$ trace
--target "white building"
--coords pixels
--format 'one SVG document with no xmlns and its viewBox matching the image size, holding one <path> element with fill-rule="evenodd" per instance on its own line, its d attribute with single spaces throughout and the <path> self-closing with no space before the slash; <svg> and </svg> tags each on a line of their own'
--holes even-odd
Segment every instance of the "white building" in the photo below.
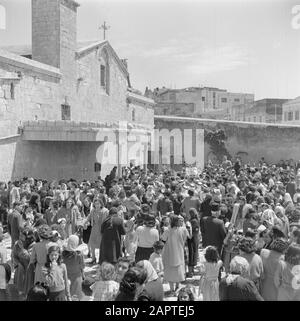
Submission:
<svg viewBox="0 0 300 321">
<path fill-rule="evenodd" d="M 283 115 L 282 119 L 283 119 L 282 123 L 295 124 L 299 124 L 300 126 L 300 96 L 296 98 L 291 100 L 290 100 L 283 104 L 282 109 Z"/>
</svg>

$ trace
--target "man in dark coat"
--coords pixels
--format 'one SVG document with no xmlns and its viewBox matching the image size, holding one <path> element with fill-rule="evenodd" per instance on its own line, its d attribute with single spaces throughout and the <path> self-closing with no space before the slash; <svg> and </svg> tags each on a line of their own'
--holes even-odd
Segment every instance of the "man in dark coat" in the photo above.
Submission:
<svg viewBox="0 0 300 321">
<path fill-rule="evenodd" d="M 168 191 L 167 190 L 164 194 L 164 198 L 160 199 L 159 200 L 157 204 L 157 208 L 158 214 L 159 212 L 161 216 L 165 216 L 167 214 L 165 213 L 172 212 L 173 210 L 173 204 L 171 200 L 170 201 L 171 193 Z"/>
<path fill-rule="evenodd" d="M 102 238 L 100 246 L 100 253 L 99 264 L 106 262 L 113 264 L 117 263 L 118 260 L 121 255 L 121 236 L 127 234 L 124 226 L 124 222 L 122 218 L 118 216 L 117 208 L 113 207 L 109 210 L 109 214 L 102 224 L 101 228 Z"/>
<path fill-rule="evenodd" d="M 11 237 L 11 249 L 13 249 L 13 247 L 16 241 L 19 240 L 20 231 L 23 226 L 23 220 L 21 214 L 20 214 L 22 210 L 22 203 L 20 202 L 15 202 L 13 206 L 14 207 L 13 212 L 8 215 L 8 231 Z"/>
<path fill-rule="evenodd" d="M 222 220 L 218 218 L 220 215 L 220 205 L 216 203 L 212 203 L 211 206 L 211 216 L 209 216 L 201 218 L 200 224 L 200 228 L 202 236 L 202 243 L 203 247 L 205 247 L 210 246 L 208 245 L 215 246 L 218 250 L 219 254 L 221 255 L 221 252 L 223 244 L 224 239 L 226 235 L 226 232 L 225 228 L 224 223 Z"/>
</svg>

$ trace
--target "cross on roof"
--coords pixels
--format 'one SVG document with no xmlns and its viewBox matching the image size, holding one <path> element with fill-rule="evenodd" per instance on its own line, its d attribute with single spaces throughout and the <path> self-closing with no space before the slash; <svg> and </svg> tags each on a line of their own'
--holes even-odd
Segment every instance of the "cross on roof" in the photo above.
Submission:
<svg viewBox="0 0 300 321">
<path fill-rule="evenodd" d="M 107 26 L 105 20 L 102 26 L 101 24 L 101 27 L 99 27 L 99 31 L 101 29 L 103 29 L 103 37 L 105 41 L 106 38 L 106 29 L 107 31 L 110 27 L 111 26 Z"/>
</svg>

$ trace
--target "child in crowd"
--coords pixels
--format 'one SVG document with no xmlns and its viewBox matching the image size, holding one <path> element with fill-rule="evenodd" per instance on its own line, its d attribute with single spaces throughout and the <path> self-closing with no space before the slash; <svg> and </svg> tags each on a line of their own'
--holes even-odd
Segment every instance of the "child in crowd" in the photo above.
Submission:
<svg viewBox="0 0 300 321">
<path fill-rule="evenodd" d="M 47 287 L 43 284 L 38 283 L 32 287 L 29 291 L 27 297 L 27 301 L 46 301 L 49 299 Z"/>
<path fill-rule="evenodd" d="M 203 296 L 203 301 L 219 301 L 219 283 L 218 276 L 219 278 L 220 269 L 224 263 L 219 259 L 219 256 L 217 248 L 213 246 L 209 246 L 205 249 L 205 253 L 204 255 L 206 262 L 203 262 L 200 267 L 201 275 L 200 285 L 199 288 L 199 292 L 202 292 Z"/>
<path fill-rule="evenodd" d="M 114 301 L 115 298 L 119 290 L 119 285 L 120 284 L 115 281 L 114 282 L 115 269 L 113 265 L 109 263 L 105 262 L 103 262 L 99 269 L 97 277 L 97 280 L 91 287 L 93 294 L 94 301 Z"/>
<path fill-rule="evenodd" d="M 135 229 L 135 218 L 133 215 L 126 223 L 126 234 L 124 240 L 124 244 L 126 256 L 129 259 L 133 261 L 135 260 L 135 255 L 137 248 L 137 235 Z"/>
<path fill-rule="evenodd" d="M 58 232 L 59 230 L 60 235 L 62 240 L 65 240 L 67 238 L 66 227 L 66 220 L 65 218 L 62 218 L 58 219 L 59 228 Z"/>
<path fill-rule="evenodd" d="M 47 260 L 45 265 L 43 271 L 45 282 L 49 287 L 49 301 L 67 301 L 65 300 L 71 301 L 71 298 L 68 278 L 66 265 L 63 263 L 59 246 L 53 245 L 48 250 Z"/>
<path fill-rule="evenodd" d="M 153 248 L 154 248 L 154 252 L 151 255 L 149 259 L 149 260 L 156 272 L 158 276 L 163 277 L 164 272 L 164 268 L 162 260 L 162 252 L 164 245 L 165 244 L 161 241 L 157 241 L 156 243 L 155 241 Z"/>
<path fill-rule="evenodd" d="M 62 257 L 67 269 L 68 278 L 70 281 L 70 293 L 73 298 L 77 297 L 80 301 L 83 295 L 82 290 L 82 283 L 84 275 L 83 271 L 85 266 L 84 261 L 83 254 L 78 249 L 79 241 L 79 237 L 76 235 L 71 235 L 68 239 L 67 245 L 65 249 L 62 253 Z"/>
<path fill-rule="evenodd" d="M 177 300 L 180 301 L 195 301 L 194 295 L 190 287 L 188 286 L 185 287 L 180 289 L 178 293 Z"/>
</svg>

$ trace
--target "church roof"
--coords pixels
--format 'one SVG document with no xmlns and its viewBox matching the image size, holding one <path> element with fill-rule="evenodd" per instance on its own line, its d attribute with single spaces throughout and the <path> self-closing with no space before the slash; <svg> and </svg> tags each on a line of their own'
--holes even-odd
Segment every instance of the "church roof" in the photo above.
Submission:
<svg viewBox="0 0 300 321">
<path fill-rule="evenodd" d="M 85 55 L 88 54 L 96 49 L 102 48 L 105 46 L 110 52 L 115 59 L 118 64 L 120 68 L 124 73 L 127 78 L 129 75 L 129 74 L 126 67 L 117 54 L 113 48 L 107 40 L 103 40 L 105 41 L 90 42 L 92 43 L 87 44 L 79 49 L 77 49 L 77 51 L 76 55 L 79 59 Z"/>
<path fill-rule="evenodd" d="M 107 40 L 103 41 L 100 41 L 93 40 L 89 41 L 83 41 L 77 42 L 77 50 L 76 54 L 77 58 L 79 58 L 86 54 L 87 54 L 97 48 L 98 48 L 102 47 L 106 45 L 111 53 L 126 76 L 128 76 L 129 75 L 127 70 L 124 64 L 118 56 L 115 51 Z M 4 46 L 0 48 L 4 50 L 12 53 L 17 55 L 24 56 L 28 58 L 32 56 L 32 48 L 30 44 L 26 44 L 28 45 L 18 45 Z"/>
</svg>

